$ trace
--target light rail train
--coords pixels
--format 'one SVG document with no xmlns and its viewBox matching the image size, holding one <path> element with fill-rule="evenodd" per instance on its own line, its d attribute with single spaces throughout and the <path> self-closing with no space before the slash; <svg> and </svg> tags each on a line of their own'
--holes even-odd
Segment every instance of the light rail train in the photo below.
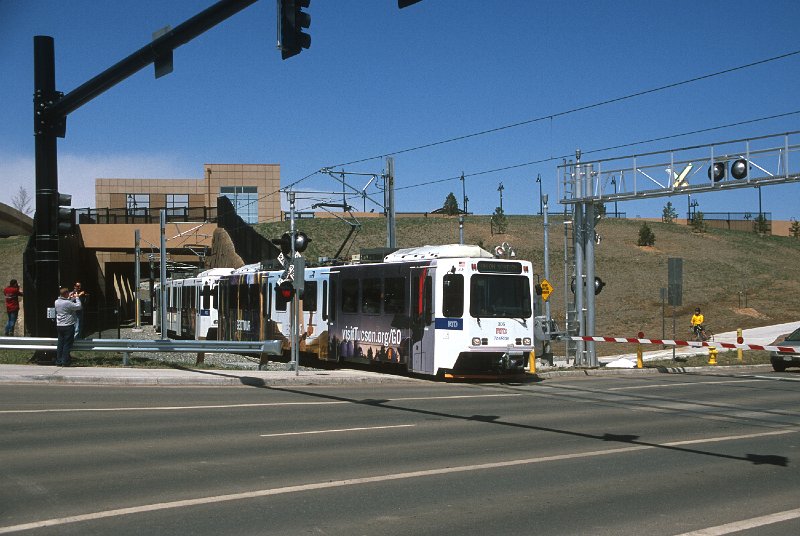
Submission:
<svg viewBox="0 0 800 536">
<path fill-rule="evenodd" d="M 533 345 L 533 269 L 529 261 L 497 259 L 477 246 L 447 245 L 400 250 L 385 257 L 384 262 L 307 268 L 304 277 L 305 289 L 300 300 L 299 347 L 301 352 L 323 361 L 374 364 L 391 364 L 401 371 L 427 375 L 453 376 L 495 373 L 521 372 Z M 217 286 L 207 281 L 168 281 L 168 296 L 191 294 L 199 301 L 203 289 L 218 291 L 218 338 L 222 340 L 284 340 L 284 349 L 289 350 L 290 307 L 277 288 L 284 271 L 263 271 L 256 264 L 228 272 L 205 276 L 217 278 Z M 179 318 L 170 319 L 168 326 L 181 326 L 180 336 L 190 336 L 191 323 L 182 317 L 201 318 L 181 301 L 168 309 L 175 310 Z"/>
</svg>

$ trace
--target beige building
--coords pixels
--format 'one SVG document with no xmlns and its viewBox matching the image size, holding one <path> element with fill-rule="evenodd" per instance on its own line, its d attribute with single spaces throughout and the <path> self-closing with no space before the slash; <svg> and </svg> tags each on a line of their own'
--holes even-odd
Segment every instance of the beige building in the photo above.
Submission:
<svg viewBox="0 0 800 536">
<path fill-rule="evenodd" d="M 248 223 L 276 221 L 280 219 L 280 164 L 205 164 L 202 179 L 163 179 L 97 178 L 95 184 L 95 193 L 98 218 L 103 218 L 104 212 L 110 216 L 108 223 L 133 223 L 157 221 L 160 209 L 166 209 L 168 220 L 177 221 L 206 221 L 214 219 L 217 196 L 225 196 L 229 198 L 240 216 Z"/>
</svg>

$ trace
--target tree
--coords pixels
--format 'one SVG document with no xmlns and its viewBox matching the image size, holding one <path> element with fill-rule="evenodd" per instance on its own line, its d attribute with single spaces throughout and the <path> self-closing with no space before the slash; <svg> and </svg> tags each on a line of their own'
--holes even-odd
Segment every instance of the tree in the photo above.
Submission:
<svg viewBox="0 0 800 536">
<path fill-rule="evenodd" d="M 496 207 L 495 211 L 491 218 L 491 226 L 494 233 L 495 228 L 498 234 L 504 234 L 506 231 L 508 223 L 507 224 L 507 219 L 502 208 L 500 207 Z"/>
<path fill-rule="evenodd" d="M 673 206 L 671 202 L 667 202 L 663 209 L 662 216 L 662 221 L 665 223 L 674 223 L 674 221 L 678 216 L 677 212 Z"/>
<path fill-rule="evenodd" d="M 454 194 L 451 191 L 447 196 L 443 206 L 443 210 L 445 214 L 450 215 L 455 215 L 459 213 L 458 203 Z"/>
<path fill-rule="evenodd" d="M 639 236 L 637 242 L 637 246 L 653 246 L 655 241 L 655 236 L 653 232 L 647 223 L 648 222 L 643 222 L 639 230 Z"/>
<path fill-rule="evenodd" d="M 703 213 L 698 211 L 694 213 L 690 223 L 693 232 L 700 233 L 704 233 L 706 230 L 706 225 L 704 221 L 704 217 Z"/>
<path fill-rule="evenodd" d="M 12 206 L 19 211 L 25 214 L 30 214 L 31 210 L 31 204 L 32 200 L 26 189 L 22 186 L 20 186 L 18 191 L 12 199 Z"/>
<path fill-rule="evenodd" d="M 800 238 L 800 221 L 799 223 L 797 219 L 791 218 L 790 231 L 790 235 L 796 238 Z"/>
<path fill-rule="evenodd" d="M 762 213 L 755 218 L 753 222 L 753 228 L 754 232 L 760 235 L 764 235 L 769 233 L 770 229 L 770 225 L 768 220 L 764 214 Z"/>
</svg>

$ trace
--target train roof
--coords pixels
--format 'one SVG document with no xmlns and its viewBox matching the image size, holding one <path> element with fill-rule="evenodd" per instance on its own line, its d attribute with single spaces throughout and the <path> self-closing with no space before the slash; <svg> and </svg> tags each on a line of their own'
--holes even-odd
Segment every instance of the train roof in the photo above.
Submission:
<svg viewBox="0 0 800 536">
<path fill-rule="evenodd" d="M 450 258 L 494 258 L 494 255 L 476 245 L 450 244 L 445 245 L 427 245 L 419 247 L 400 249 L 388 255 L 384 258 L 384 262 L 402 262 L 412 260 L 420 260 Z"/>
<path fill-rule="evenodd" d="M 234 269 L 232 268 L 212 268 L 199 273 L 196 277 L 198 278 L 210 276 L 223 276 L 228 275 L 232 273 Z"/>
</svg>

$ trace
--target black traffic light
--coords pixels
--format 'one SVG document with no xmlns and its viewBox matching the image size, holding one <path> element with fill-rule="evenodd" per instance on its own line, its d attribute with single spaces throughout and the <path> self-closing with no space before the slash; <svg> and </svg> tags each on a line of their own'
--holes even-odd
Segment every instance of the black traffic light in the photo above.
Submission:
<svg viewBox="0 0 800 536">
<path fill-rule="evenodd" d="M 57 221 L 57 231 L 58 235 L 73 234 L 75 226 L 74 210 L 70 208 L 72 196 L 68 194 L 63 194 L 59 193 L 58 196 Z"/>
<path fill-rule="evenodd" d="M 311 38 L 309 34 L 303 32 L 303 29 L 309 28 L 311 23 L 311 19 L 309 14 L 303 11 L 304 8 L 308 8 L 310 4 L 310 0 L 279 0 L 280 45 L 282 59 L 286 59 L 300 53 L 304 49 L 310 48 Z"/>
</svg>

